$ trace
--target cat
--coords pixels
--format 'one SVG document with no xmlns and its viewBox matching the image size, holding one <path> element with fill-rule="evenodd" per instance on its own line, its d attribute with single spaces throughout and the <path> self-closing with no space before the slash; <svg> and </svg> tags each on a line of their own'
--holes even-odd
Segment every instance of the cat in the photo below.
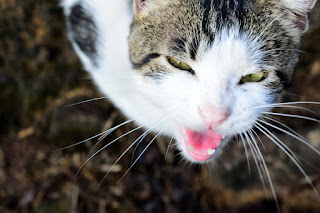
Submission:
<svg viewBox="0 0 320 213">
<path fill-rule="evenodd" d="M 245 140 L 249 141 L 247 146 L 256 153 L 258 159 L 265 168 L 265 164 L 255 138 L 256 134 L 255 129 L 264 134 L 285 151 L 298 166 L 293 154 L 267 128 L 270 124 L 265 121 L 274 106 L 293 106 L 288 103 L 279 103 L 285 90 L 291 83 L 295 67 L 299 59 L 301 36 L 308 30 L 308 16 L 317 0 L 130 0 L 63 0 L 62 4 L 67 20 L 68 35 L 85 68 L 91 75 L 95 84 L 128 118 L 139 126 L 159 135 L 164 135 L 174 138 L 182 156 L 192 163 L 206 163 L 216 158 L 233 137 L 238 136 Z M 319 154 L 319 151 L 298 135 L 285 128 L 281 132 L 286 132 L 307 145 Z M 143 138 L 143 135 L 131 145 Z"/>
</svg>

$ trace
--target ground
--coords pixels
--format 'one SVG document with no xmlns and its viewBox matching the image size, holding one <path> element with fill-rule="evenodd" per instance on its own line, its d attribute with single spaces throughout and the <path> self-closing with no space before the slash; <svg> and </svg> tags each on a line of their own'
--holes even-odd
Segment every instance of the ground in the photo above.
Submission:
<svg viewBox="0 0 320 213">
<path fill-rule="evenodd" d="M 126 173 L 132 164 L 153 137 L 152 134 L 138 146 L 134 154 L 132 150 L 114 167 L 104 180 L 106 173 L 121 154 L 132 141 L 142 133 L 137 131 L 123 138 L 97 155 L 82 167 L 91 149 L 97 150 L 110 141 L 134 128 L 134 125 L 126 125 L 108 136 L 94 148 L 97 139 L 93 139 L 83 144 L 63 150 L 56 150 L 83 140 L 126 120 L 106 99 L 73 106 L 67 105 L 102 96 L 93 85 L 89 77 L 83 70 L 65 35 L 64 17 L 57 0 L 0 0 L 0 131 L 0 212 L 166 212 L 210 212 L 225 213 L 256 212 L 276 212 L 276 203 L 266 182 L 267 193 L 265 193 L 252 157 L 248 165 L 243 147 L 236 141 L 230 145 L 216 162 L 208 166 L 191 165 L 182 160 L 173 146 L 166 152 L 169 141 L 166 137 L 157 139 L 134 166 Z M 265 136 L 261 136 L 265 147 L 261 147 L 270 172 L 282 212 L 300 213 L 305 212 L 320 212 L 320 202 L 304 177 L 290 159 Z M 319 3 L 311 17 L 310 29 L 304 38 L 303 51 L 293 84 L 285 95 L 285 101 L 320 101 L 320 8 Z M 280 132 L 274 131 L 291 149 L 297 153 L 305 171 L 309 174 L 313 184 L 320 192 L 320 156 L 303 144 Z M 283 122 L 311 141 L 313 145 L 320 147 L 320 125 L 303 119 L 281 118 Z M 320 118 L 320 105 L 302 105 L 313 111 L 276 109 L 276 111 Z"/>
</svg>

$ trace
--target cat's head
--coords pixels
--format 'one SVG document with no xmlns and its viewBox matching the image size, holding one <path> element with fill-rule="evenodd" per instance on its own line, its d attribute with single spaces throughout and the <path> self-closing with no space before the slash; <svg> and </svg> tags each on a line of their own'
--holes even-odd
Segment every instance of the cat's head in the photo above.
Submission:
<svg viewBox="0 0 320 213">
<path fill-rule="evenodd" d="M 179 148 L 186 158 L 194 162 L 206 162 L 213 158 L 233 136 L 238 135 L 251 129 L 263 113 L 271 109 L 270 104 L 278 102 L 284 89 L 291 81 L 294 68 L 298 60 L 301 35 L 305 32 L 308 26 L 308 13 L 314 5 L 316 0 L 141 0 L 132 0 L 134 17 L 129 38 L 130 57 L 135 73 L 141 92 L 154 103 L 155 108 L 163 115 L 163 120 L 159 122 L 163 128 L 162 133 L 175 137 Z"/>
</svg>

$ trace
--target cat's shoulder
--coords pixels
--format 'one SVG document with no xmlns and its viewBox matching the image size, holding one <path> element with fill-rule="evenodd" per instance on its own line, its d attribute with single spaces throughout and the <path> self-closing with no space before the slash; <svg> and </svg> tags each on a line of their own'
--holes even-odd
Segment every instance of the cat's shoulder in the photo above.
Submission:
<svg viewBox="0 0 320 213">
<path fill-rule="evenodd" d="M 68 15 L 72 14 L 72 11 L 77 7 L 81 7 L 83 11 L 85 11 L 92 14 L 93 16 L 97 16 L 110 17 L 110 18 L 120 16 L 125 13 L 131 13 L 131 1 L 129 0 L 105 1 L 107 0 L 62 0 L 60 1 L 60 5 L 64 10 L 65 14 Z"/>
<path fill-rule="evenodd" d="M 76 52 L 77 52 L 87 71 L 92 71 L 96 69 L 104 57 L 106 49 L 106 42 L 111 42 L 111 40 L 117 41 L 115 33 L 127 34 L 131 19 L 127 17 L 131 17 L 131 0 L 125 0 L 109 1 L 103 0 L 60 0 L 60 5 L 63 9 L 65 15 L 68 35 Z M 123 28 L 118 31 L 114 30 L 116 26 L 123 26 Z"/>
</svg>

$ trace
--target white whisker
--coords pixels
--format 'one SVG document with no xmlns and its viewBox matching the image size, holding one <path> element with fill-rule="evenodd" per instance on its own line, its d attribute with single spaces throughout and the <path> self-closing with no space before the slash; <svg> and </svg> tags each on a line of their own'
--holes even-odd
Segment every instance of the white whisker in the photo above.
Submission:
<svg viewBox="0 0 320 213">
<path fill-rule="evenodd" d="M 272 136 L 276 141 L 273 142 L 280 145 L 279 146 L 282 150 L 287 152 L 294 157 L 296 161 L 300 163 L 300 161 L 294 152 L 283 142 L 271 132 L 271 131 L 261 124 L 257 122 L 255 123 L 257 124 L 254 126 L 258 127 L 256 125 L 258 125 L 265 130 L 268 134 Z M 258 121 L 262 122 L 261 118 L 260 120 L 259 118 Z"/>
<path fill-rule="evenodd" d="M 63 147 L 64 148 L 57 149 L 51 152 L 56 152 L 61 151 L 66 149 L 71 148 L 78 145 L 82 144 L 98 137 L 104 134 L 105 134 L 105 132 L 101 132 L 103 133 L 100 133 L 87 139 L 81 141 L 71 145 Z"/>
<path fill-rule="evenodd" d="M 159 125 L 163 120 L 167 119 L 174 114 L 174 110 L 173 112 L 166 116 L 158 122 L 143 133 L 142 135 L 144 135 L 144 137 L 140 139 L 140 140 L 137 144 L 137 145 L 134 150 L 132 154 L 132 162 L 133 160 L 134 154 L 137 148 L 144 138 L 151 132 L 153 128 Z"/>
<path fill-rule="evenodd" d="M 289 117 L 303 119 L 313 121 L 319 123 L 320 123 L 320 120 L 313 118 L 305 116 L 303 116 L 292 114 L 277 113 L 273 112 L 263 112 L 263 114 L 274 115 L 278 116 Z"/>
<path fill-rule="evenodd" d="M 148 111 L 150 112 L 145 113 L 145 112 L 138 115 L 133 119 L 129 120 L 110 129 L 104 132 L 105 134 L 100 135 L 100 138 L 99 138 L 97 143 L 91 148 L 90 152 L 89 152 L 87 157 L 89 156 L 98 144 L 99 144 L 109 135 L 116 129 L 126 124 L 134 121 L 141 116 L 145 116 L 147 114 L 152 113 L 156 111 L 162 112 L 163 110 L 152 109 L 152 110 Z"/>
<path fill-rule="evenodd" d="M 151 132 L 151 128 L 147 130 L 141 135 L 142 137 L 141 138 L 137 143 L 133 151 L 131 159 L 131 162 L 133 162 L 134 155 L 138 147 L 145 137 Z"/>
<path fill-rule="evenodd" d="M 103 178 L 99 184 L 96 188 L 97 191 L 100 187 L 102 183 L 112 170 L 116 165 L 122 158 L 140 139 L 141 138 L 143 139 L 144 138 L 143 135 L 140 135 L 134 142 L 129 145 L 126 149 L 118 158 L 113 164 L 107 172 L 105 176 Z"/>
<path fill-rule="evenodd" d="M 168 156 L 169 149 L 173 141 L 173 138 L 175 137 L 171 137 L 171 139 L 167 148 L 165 156 L 165 161 L 167 158 L 167 154 Z"/>
<path fill-rule="evenodd" d="M 300 101 L 302 102 L 289 102 L 277 103 L 265 105 L 260 105 L 263 106 L 271 106 L 282 105 L 286 105 L 301 104 L 309 104 L 320 105 L 320 102 L 304 101 Z"/>
<path fill-rule="evenodd" d="M 261 170 L 263 171 L 264 175 L 266 175 L 264 169 L 264 167 L 262 167 L 262 163 L 263 157 L 262 157 L 258 154 L 257 147 L 253 145 L 253 138 L 250 139 L 247 133 L 245 132 L 244 134 L 248 143 L 249 146 L 252 154 L 254 158 L 254 161 L 256 165 L 259 175 L 260 179 L 264 189 L 266 195 L 267 195 L 267 191 L 266 186 L 263 175 L 262 174 Z M 250 136 L 252 137 L 251 134 Z"/>
<path fill-rule="evenodd" d="M 272 121 L 284 127 L 290 131 L 294 134 L 301 138 L 302 139 L 307 141 L 307 139 L 301 135 L 291 128 L 286 125 L 282 123 L 278 120 L 268 116 L 261 116 L 261 117 Z"/>
<path fill-rule="evenodd" d="M 59 149 L 52 151 L 54 152 L 61 151 L 66 149 L 71 148 L 76 146 L 87 142 L 91 140 L 99 137 L 104 135 L 108 135 L 120 127 L 125 125 L 126 124 L 127 124 L 134 121 L 135 120 L 130 120 L 126 121 L 114 127 L 103 132 L 89 138 L 76 143 Z"/>
<path fill-rule="evenodd" d="M 249 176 L 251 176 L 251 170 L 249 156 L 246 144 L 242 134 L 241 133 L 239 134 L 243 145 L 245 150 L 247 162 L 248 168 Z"/>
<path fill-rule="evenodd" d="M 265 51 L 265 53 L 269 53 L 273 51 L 292 51 L 302 53 L 308 53 L 305 51 L 297 49 L 293 49 L 279 48 L 274 48 L 276 49 L 272 49 Z"/>
<path fill-rule="evenodd" d="M 104 132 L 104 134 L 99 137 L 98 141 L 91 149 L 88 154 L 88 157 L 99 143 L 100 144 L 103 139 L 104 139 L 113 132 L 117 129 L 123 126 L 128 123 L 135 121 L 133 120 L 129 120 L 125 122 L 123 122 L 123 123 L 116 126 Z"/>
<path fill-rule="evenodd" d="M 141 157 L 150 146 L 154 141 L 162 132 L 168 125 L 167 125 L 160 131 L 159 132 L 153 139 L 152 139 L 141 153 L 129 168 L 119 180 L 118 183 L 121 182 L 121 181 L 125 176 L 131 169 Z"/>
<path fill-rule="evenodd" d="M 252 131 L 256 137 L 257 137 L 265 152 L 266 152 L 266 149 L 261 139 L 254 129 L 251 129 L 251 133 Z M 255 139 L 255 141 L 256 141 L 256 140 Z"/>
<path fill-rule="evenodd" d="M 263 184 L 264 189 L 265 187 L 264 178 L 263 180 L 262 175 L 259 164 L 258 163 L 258 158 L 260 162 L 260 158 L 257 154 L 256 148 L 252 146 L 252 142 L 248 136 L 249 135 L 245 132 L 243 133 L 245 137 L 250 149 L 255 163 L 259 174 L 261 180 Z"/>
<path fill-rule="evenodd" d="M 278 200 L 275 189 L 273 185 L 273 183 L 265 161 L 261 152 L 254 137 L 252 133 L 251 132 L 249 133 L 252 140 L 252 147 L 251 149 L 255 150 L 256 154 L 258 157 L 260 164 L 260 165 L 263 169 L 265 175 L 269 183 L 271 190 L 272 194 L 276 204 L 277 212 L 280 212 L 280 208 Z M 265 193 L 267 194 L 267 190 L 266 189 L 263 177 L 260 171 L 259 170 L 258 165 L 256 162 L 259 173 L 261 181 L 262 181 Z M 250 142 L 250 140 L 248 136 L 246 136 L 248 141 Z M 249 144 L 250 146 L 250 143 Z"/>
<path fill-rule="evenodd" d="M 288 105 L 277 105 L 271 104 L 269 105 L 261 105 L 253 107 L 250 109 L 266 108 L 290 108 L 299 109 L 314 113 L 315 112 L 311 110 L 303 107 Z"/>
<path fill-rule="evenodd" d="M 290 136 L 296 139 L 301 142 L 307 146 L 320 156 L 320 152 L 316 147 L 311 144 L 306 140 L 292 133 L 281 128 L 271 124 L 262 120 L 258 120 L 261 122 L 267 125 L 284 133 L 285 133 Z"/>
<path fill-rule="evenodd" d="M 82 165 L 78 170 L 75 176 L 76 178 L 82 168 L 86 165 L 86 163 L 99 153 L 106 148 L 125 136 L 130 134 L 139 129 L 143 128 L 146 125 L 141 125 L 143 126 L 140 126 L 128 132 L 113 140 L 106 145 L 101 148 L 89 157 Z"/>
<path fill-rule="evenodd" d="M 91 102 L 104 99 L 108 99 L 108 97 L 97 97 L 99 98 L 95 98 L 79 102 L 67 105 L 63 106 L 66 107 L 70 107 L 82 104 Z"/>
<path fill-rule="evenodd" d="M 299 162 L 294 155 L 291 154 L 278 143 L 279 139 L 275 136 L 266 128 L 262 125 L 258 123 L 256 123 L 255 127 L 264 134 L 277 145 L 280 149 L 284 151 L 284 152 L 291 160 L 296 166 L 303 175 L 310 186 L 314 192 L 319 201 L 320 200 L 320 196 L 316 188 L 311 180 L 302 167 Z M 265 131 L 269 132 L 270 135 L 268 135 Z M 274 139 L 277 139 L 277 142 L 276 140 Z M 272 136 L 274 137 L 271 137 Z"/>
<path fill-rule="evenodd" d="M 277 123 L 282 126 L 286 128 L 294 134 L 299 137 L 303 140 L 304 140 L 309 143 L 308 140 L 298 133 L 291 128 L 277 120 L 267 116 L 262 116 L 262 117 L 270 120 Z M 301 156 L 296 154 L 299 158 L 301 160 L 305 163 L 312 167 L 317 168 L 315 169 L 320 169 L 320 168 L 315 166 L 315 165 L 311 163 L 307 160 L 305 159 Z M 316 149 L 318 148 L 314 146 L 315 150 Z M 311 143 L 310 146 L 313 146 Z"/>
<path fill-rule="evenodd" d="M 100 188 L 101 185 L 108 175 L 112 170 L 114 167 L 128 151 L 136 144 L 141 142 L 152 130 L 154 128 L 160 124 L 168 119 L 176 111 L 174 111 L 168 115 L 163 117 L 160 121 L 157 122 L 151 127 L 141 135 L 131 144 L 127 148 L 118 158 L 113 164 L 106 174 L 100 182 L 96 189 Z M 168 125 L 168 124 L 157 134 L 158 136 Z M 131 166 L 130 168 L 127 170 L 130 170 Z M 144 149 L 143 153 L 145 151 Z M 126 174 L 128 171 L 125 173 Z M 90 160 L 89 158 L 88 160 Z"/>
<path fill-rule="evenodd" d="M 97 185 L 96 190 L 100 188 L 101 185 L 106 178 L 112 170 L 116 165 L 129 150 L 139 141 L 140 142 L 144 139 L 147 134 L 146 135 L 146 131 L 145 133 L 139 136 L 134 142 L 130 144 L 127 148 L 118 158 L 113 164 L 110 168 L 106 174 L 100 182 L 98 186 Z"/>
</svg>

